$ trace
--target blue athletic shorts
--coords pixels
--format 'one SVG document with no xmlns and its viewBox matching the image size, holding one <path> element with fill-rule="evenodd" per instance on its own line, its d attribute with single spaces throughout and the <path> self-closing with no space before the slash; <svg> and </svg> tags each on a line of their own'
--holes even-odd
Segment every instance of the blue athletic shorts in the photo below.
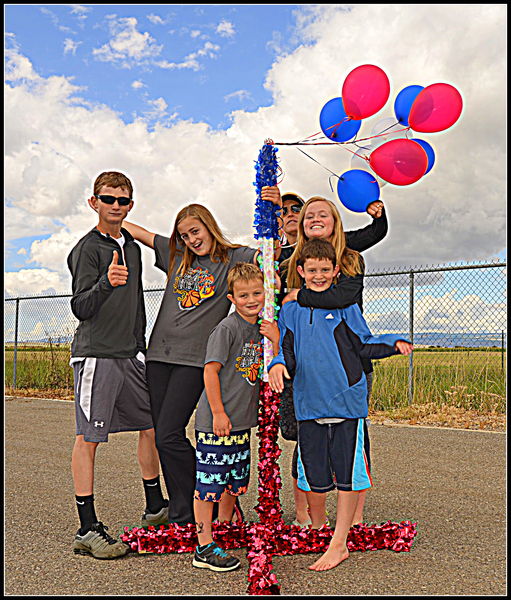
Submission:
<svg viewBox="0 0 511 600">
<path fill-rule="evenodd" d="M 250 429 L 232 433 L 228 436 L 217 437 L 214 433 L 196 432 L 196 486 L 194 498 L 205 501 L 214 502 L 219 502 L 220 498 L 225 491 L 234 496 L 239 496 L 245 493 L 248 488 L 250 473 Z"/>
<path fill-rule="evenodd" d="M 364 418 L 358 419 L 347 419 L 339 423 L 327 424 L 319 424 L 315 420 L 299 421 L 298 426 L 298 459 L 297 463 L 298 477 L 298 487 L 305 491 L 311 491 L 322 493 L 335 489 L 342 491 L 361 491 L 372 486 L 370 471 L 370 447 L 367 426 Z"/>
</svg>

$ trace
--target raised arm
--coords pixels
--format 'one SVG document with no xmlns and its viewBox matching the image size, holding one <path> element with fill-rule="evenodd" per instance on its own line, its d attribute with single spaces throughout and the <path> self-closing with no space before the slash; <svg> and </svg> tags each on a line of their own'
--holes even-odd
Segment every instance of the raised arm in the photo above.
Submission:
<svg viewBox="0 0 511 600">
<path fill-rule="evenodd" d="M 154 249 L 154 239 L 156 234 L 147 230 L 141 226 L 135 224 L 127 221 L 124 221 L 122 226 L 133 236 L 133 238 L 148 247 Z"/>
<path fill-rule="evenodd" d="M 368 212 L 373 218 L 373 222 L 366 227 L 356 230 L 346 232 L 346 244 L 350 249 L 362 252 L 375 245 L 385 237 L 388 231 L 388 223 L 384 207 L 373 208 L 378 204 L 382 204 L 380 200 L 376 203 L 372 203 L 368 208 Z"/>
</svg>

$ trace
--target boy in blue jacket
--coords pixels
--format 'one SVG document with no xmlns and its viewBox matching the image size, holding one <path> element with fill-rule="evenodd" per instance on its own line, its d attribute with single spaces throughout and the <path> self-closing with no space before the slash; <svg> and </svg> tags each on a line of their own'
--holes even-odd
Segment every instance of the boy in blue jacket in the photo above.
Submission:
<svg viewBox="0 0 511 600">
<path fill-rule="evenodd" d="M 303 307 L 293 300 L 282 307 L 279 319 L 280 338 L 279 353 L 269 366 L 269 384 L 274 391 L 282 393 L 284 377 L 294 376 L 294 404 L 298 423 L 299 469 L 299 488 L 311 490 L 311 509 L 312 527 L 317 526 L 313 497 L 334 489 L 338 490 L 337 514 L 334 534 L 326 552 L 308 568 L 318 572 L 333 568 L 349 557 L 346 541 L 356 507 L 359 492 L 371 487 L 369 443 L 365 419 L 368 414 L 366 379 L 360 358 L 382 358 L 397 354 L 410 354 L 414 347 L 400 336 L 389 334 L 377 336 L 372 335 L 357 304 L 332 310 Z M 330 288 L 339 270 L 333 246 L 325 240 L 315 239 L 305 243 L 297 268 L 308 289 L 319 292 Z"/>
</svg>

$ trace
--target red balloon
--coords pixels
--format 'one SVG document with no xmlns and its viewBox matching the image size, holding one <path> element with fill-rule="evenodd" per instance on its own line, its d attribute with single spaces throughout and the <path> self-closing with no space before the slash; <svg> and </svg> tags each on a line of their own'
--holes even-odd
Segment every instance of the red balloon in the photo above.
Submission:
<svg viewBox="0 0 511 600">
<path fill-rule="evenodd" d="M 409 120 L 410 127 L 415 131 L 428 133 L 441 131 L 447 129 L 457 121 L 461 114 L 463 106 L 462 97 L 456 88 L 448 84 L 442 83 L 437 83 L 426 87 L 418 94 L 410 109 Z"/>
<path fill-rule="evenodd" d="M 363 65 L 356 68 L 349 73 L 344 82 L 342 88 L 342 100 L 346 114 L 353 119 L 359 120 L 373 115 L 381 109 L 387 101 L 390 93 L 390 84 L 387 76 L 382 69 L 374 65 Z"/>
<path fill-rule="evenodd" d="M 372 152 L 369 159 L 370 165 L 377 175 L 388 182 L 397 185 L 409 185 L 419 180 L 426 172 L 428 165 L 428 160 L 426 152 L 421 145 L 416 142 L 405 139 L 395 139 L 381 145 Z"/>
</svg>

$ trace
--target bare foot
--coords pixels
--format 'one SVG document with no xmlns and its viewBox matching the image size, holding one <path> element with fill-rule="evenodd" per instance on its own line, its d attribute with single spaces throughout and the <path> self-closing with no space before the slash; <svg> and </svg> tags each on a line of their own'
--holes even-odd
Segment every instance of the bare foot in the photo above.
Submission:
<svg viewBox="0 0 511 600">
<path fill-rule="evenodd" d="M 331 569 L 335 567 L 348 558 L 349 558 L 349 552 L 346 547 L 342 548 L 336 548 L 330 546 L 324 554 L 314 563 L 309 567 L 310 570 L 323 571 Z"/>
</svg>

